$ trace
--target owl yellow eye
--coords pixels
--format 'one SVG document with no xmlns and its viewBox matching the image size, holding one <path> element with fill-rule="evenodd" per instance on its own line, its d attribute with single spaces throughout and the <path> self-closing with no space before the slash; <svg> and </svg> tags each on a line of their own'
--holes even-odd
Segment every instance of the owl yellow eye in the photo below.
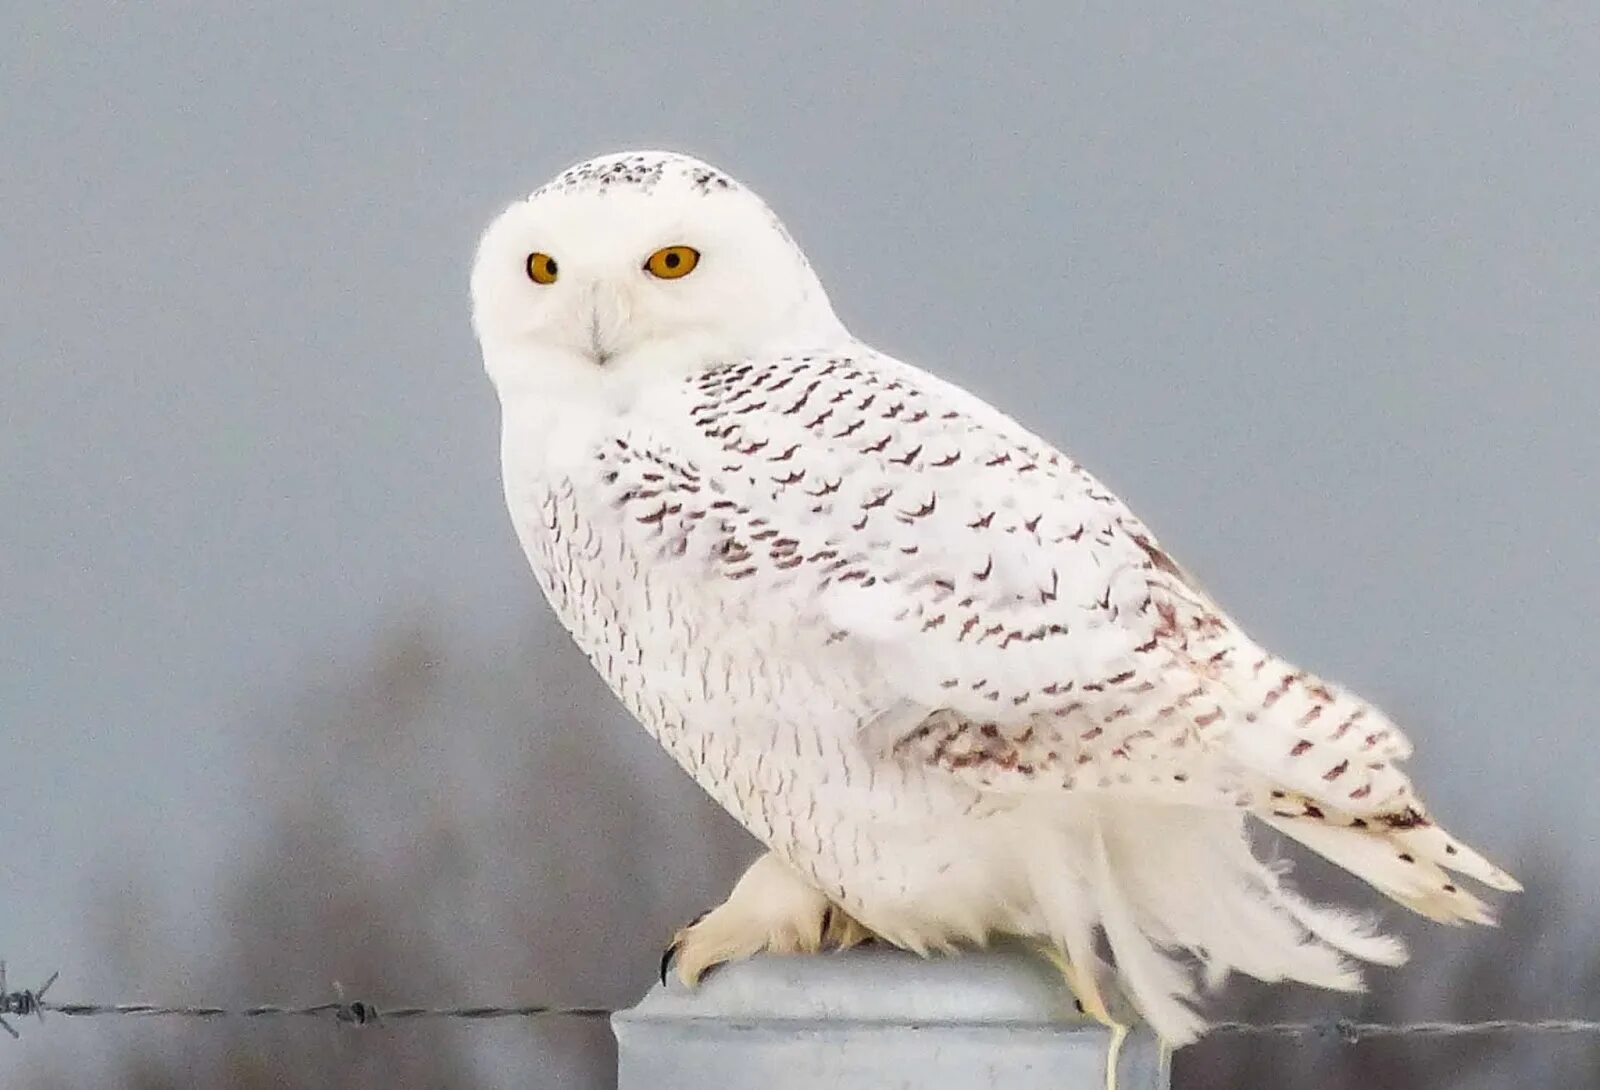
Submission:
<svg viewBox="0 0 1600 1090">
<path fill-rule="evenodd" d="M 529 255 L 526 264 L 527 274 L 536 284 L 547 285 L 557 281 L 559 269 L 556 260 L 549 255 L 541 252 L 536 252 Z"/>
<path fill-rule="evenodd" d="M 650 255 L 645 264 L 644 269 L 658 278 L 670 280 L 683 277 L 695 269 L 700 258 L 700 253 L 691 247 L 679 245 L 661 249 Z"/>
</svg>

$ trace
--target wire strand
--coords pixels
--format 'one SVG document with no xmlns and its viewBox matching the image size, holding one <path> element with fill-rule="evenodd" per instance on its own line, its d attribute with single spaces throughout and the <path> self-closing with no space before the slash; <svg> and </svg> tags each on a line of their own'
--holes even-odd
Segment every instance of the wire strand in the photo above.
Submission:
<svg viewBox="0 0 1600 1090">
<path fill-rule="evenodd" d="M 204 1019 L 282 1017 L 324 1017 L 357 1024 L 427 1018 L 473 1020 L 487 1020 L 509 1018 L 558 1017 L 596 1018 L 609 1017 L 615 1011 L 598 1007 L 562 1007 L 549 1005 L 426 1007 L 411 1006 L 379 1008 L 370 1003 L 354 1002 L 332 1002 L 296 1007 L 267 1004 L 236 1008 L 204 1005 L 161 1005 L 142 1003 L 101 1004 L 93 1003 L 40 1003 L 37 1011 L 80 1017 L 116 1015 Z"/>
<path fill-rule="evenodd" d="M 1514 1034 L 1590 1036 L 1600 1037 L 1600 1020 L 1564 1019 L 1523 1020 L 1501 1019 L 1472 1022 L 1423 1021 L 1397 1024 L 1341 1020 L 1326 1022 L 1300 1022 L 1266 1023 L 1221 1022 L 1211 1025 L 1209 1033 L 1242 1036 L 1296 1038 L 1310 1037 L 1336 1038 L 1350 1045 L 1366 1039 L 1402 1037 L 1451 1037 Z"/>
<path fill-rule="evenodd" d="M 48 1013 L 71 1017 L 123 1016 L 141 1018 L 167 1017 L 200 1020 L 278 1018 L 317 1018 L 356 1026 L 427 1019 L 469 1021 L 546 1018 L 605 1019 L 617 1012 L 609 1008 L 590 1006 L 557 1006 L 548 1004 L 378 1007 L 364 1000 L 346 1000 L 342 986 L 335 982 L 336 1001 L 300 1006 L 265 1004 L 237 1007 L 192 1004 L 166 1005 L 147 1003 L 76 1003 L 49 1001 L 44 996 L 60 975 L 56 972 L 37 988 L 6 992 L 4 961 L 0 961 L 0 1028 L 15 1038 L 20 1035 L 4 1016 L 43 1018 Z M 1376 1038 L 1486 1036 L 1516 1034 L 1600 1037 L 1600 1020 L 1570 1019 L 1500 1019 L 1475 1022 L 1424 1021 L 1394 1024 L 1340 1019 L 1331 1021 L 1266 1023 L 1222 1022 L 1211 1025 L 1210 1034 L 1238 1036 L 1292 1038 L 1312 1037 L 1352 1044 Z"/>
</svg>

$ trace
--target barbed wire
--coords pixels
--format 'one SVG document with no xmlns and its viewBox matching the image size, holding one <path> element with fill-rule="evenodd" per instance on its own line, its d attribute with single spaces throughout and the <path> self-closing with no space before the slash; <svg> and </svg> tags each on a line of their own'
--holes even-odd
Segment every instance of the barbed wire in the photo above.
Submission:
<svg viewBox="0 0 1600 1090">
<path fill-rule="evenodd" d="M 1338 1019 L 1326 1022 L 1249 1023 L 1239 1022 L 1221 1022 L 1210 1025 L 1208 1033 L 1244 1036 L 1298 1038 L 1311 1037 L 1335 1039 L 1351 1045 L 1367 1039 L 1403 1037 L 1450 1037 L 1519 1034 L 1585 1036 L 1600 1037 L 1600 1020 L 1564 1019 L 1525 1020 L 1501 1019 L 1472 1022 L 1423 1021 L 1406 1023 L 1380 1023 Z"/>
<path fill-rule="evenodd" d="M 21 1036 L 4 1016 L 36 1016 L 42 1021 L 46 1012 L 71 1017 L 119 1016 L 184 1018 L 202 1020 L 237 1018 L 323 1018 L 346 1024 L 360 1026 L 383 1022 L 419 1019 L 450 1019 L 474 1021 L 514 1018 L 558 1017 L 586 1019 L 611 1017 L 612 1008 L 534 1004 L 508 1006 L 480 1005 L 445 1007 L 402 1006 L 380 1008 L 367 1000 L 347 1000 L 342 985 L 334 981 L 336 1000 L 301 1006 L 262 1004 L 239 1007 L 194 1004 L 168 1005 L 145 1003 L 78 1003 L 47 1000 L 44 995 L 60 975 L 54 972 L 39 988 L 7 992 L 5 963 L 0 960 L 0 1028 L 14 1038 Z"/>
<path fill-rule="evenodd" d="M 380 1008 L 365 1000 L 348 1000 L 340 983 L 334 982 L 335 1001 L 299 1006 L 264 1004 L 239 1007 L 208 1005 L 165 1005 L 146 1003 L 72 1003 L 47 1000 L 44 995 L 60 976 L 57 971 L 35 989 L 6 991 L 5 963 L 0 960 L 0 1028 L 16 1039 L 20 1034 L 3 1016 L 44 1018 L 46 1012 L 71 1017 L 119 1016 L 188 1018 L 198 1020 L 270 1018 L 320 1018 L 348 1025 L 359 1026 L 424 1019 L 479 1021 L 513 1018 L 608 1018 L 617 1011 L 602 1007 L 535 1004 L 503 1006 L 483 1005 L 444 1007 L 402 1006 Z M 1593 1036 L 1600 1040 L 1600 1020 L 1566 1019 L 1521 1020 L 1500 1019 L 1477 1022 L 1445 1022 L 1377 1023 L 1340 1019 L 1331 1021 L 1266 1023 L 1222 1022 L 1211 1025 L 1209 1033 L 1240 1036 L 1299 1038 L 1311 1037 L 1351 1044 L 1374 1038 L 1484 1036 L 1514 1034 Z"/>
</svg>

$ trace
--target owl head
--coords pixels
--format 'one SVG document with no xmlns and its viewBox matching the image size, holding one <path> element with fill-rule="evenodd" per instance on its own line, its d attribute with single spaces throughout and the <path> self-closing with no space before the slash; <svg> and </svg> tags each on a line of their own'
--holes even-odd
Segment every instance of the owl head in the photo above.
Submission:
<svg viewBox="0 0 1600 1090">
<path fill-rule="evenodd" d="M 758 196 L 722 172 L 696 159 L 675 153 L 644 151 L 611 154 L 574 165 L 501 213 L 482 236 L 471 276 L 473 320 L 488 371 L 502 394 L 523 390 L 542 395 L 675 378 L 701 367 L 764 352 L 824 347 L 845 336 L 817 276 L 778 219 Z"/>
</svg>

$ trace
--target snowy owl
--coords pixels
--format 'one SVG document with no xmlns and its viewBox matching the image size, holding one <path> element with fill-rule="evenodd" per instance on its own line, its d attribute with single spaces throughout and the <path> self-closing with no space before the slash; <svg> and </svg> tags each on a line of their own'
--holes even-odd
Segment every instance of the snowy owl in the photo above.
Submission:
<svg viewBox="0 0 1600 1090">
<path fill-rule="evenodd" d="M 483 233 L 471 277 L 474 328 L 503 410 L 503 487 L 517 535 L 552 609 L 625 706 L 692 776 L 767 847 L 723 904 L 677 934 L 678 970 L 691 984 L 710 966 L 759 951 L 799 952 L 875 938 L 922 953 L 1012 937 L 1036 944 L 1056 962 L 1085 1009 L 1109 1022 L 1107 996 L 1125 996 L 1168 1044 L 1185 1044 L 1204 1030 L 1198 993 L 1236 972 L 1348 991 L 1361 987 L 1355 962 L 1400 963 L 1404 949 L 1357 916 L 1300 897 L 1250 846 L 1251 821 L 1267 825 L 1345 868 L 1407 908 L 1440 922 L 1492 922 L 1488 908 L 1453 875 L 1514 891 L 1516 881 L 1435 823 L 1399 765 L 1411 748 L 1399 729 L 1369 702 L 1263 649 L 1216 605 L 1121 500 L 1069 457 L 976 396 L 860 342 L 841 324 L 807 258 L 759 196 L 720 170 L 681 154 L 630 151 L 578 163 L 506 210 Z"/>
</svg>

